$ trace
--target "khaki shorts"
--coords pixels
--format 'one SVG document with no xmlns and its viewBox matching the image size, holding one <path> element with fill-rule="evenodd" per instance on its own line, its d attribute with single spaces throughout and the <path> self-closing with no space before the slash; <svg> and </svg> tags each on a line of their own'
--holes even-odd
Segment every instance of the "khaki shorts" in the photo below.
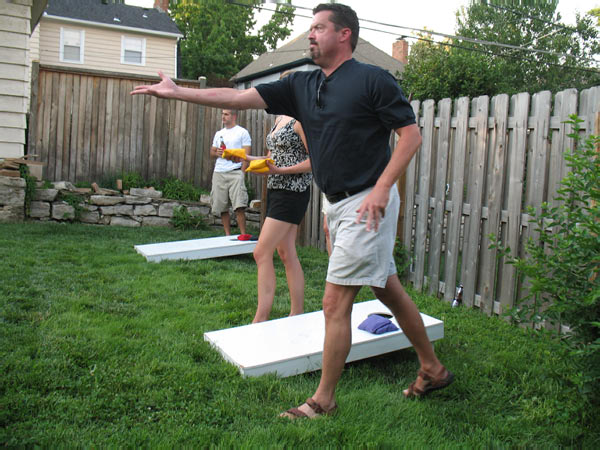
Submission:
<svg viewBox="0 0 600 450">
<path fill-rule="evenodd" d="M 335 284 L 353 286 L 370 286 L 384 288 L 389 277 L 397 272 L 393 255 L 393 250 L 395 242 L 400 201 L 397 189 L 395 185 L 391 188 L 388 204 L 385 211 L 385 215 L 380 221 L 378 231 L 366 231 L 366 217 L 356 224 L 357 211 L 365 197 L 373 189 L 370 188 L 336 203 L 328 205 L 326 211 L 332 246 L 326 281 Z"/>
<path fill-rule="evenodd" d="M 229 210 L 229 202 L 231 199 L 231 204 L 234 210 L 241 208 L 246 208 L 248 203 L 248 195 L 244 180 L 244 172 L 241 170 L 234 170 L 226 172 L 214 172 L 212 177 L 211 206 L 212 214 L 217 216 Z"/>
</svg>

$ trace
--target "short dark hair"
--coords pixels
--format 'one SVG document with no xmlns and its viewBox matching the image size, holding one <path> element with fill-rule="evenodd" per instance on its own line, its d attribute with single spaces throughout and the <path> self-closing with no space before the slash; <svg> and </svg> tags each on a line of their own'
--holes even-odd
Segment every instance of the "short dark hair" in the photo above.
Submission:
<svg viewBox="0 0 600 450">
<path fill-rule="evenodd" d="M 316 6 L 312 11 L 314 15 L 322 11 L 331 11 L 330 21 L 334 23 L 336 31 L 338 31 L 342 28 L 349 28 L 351 31 L 351 48 L 354 53 L 358 42 L 359 32 L 359 22 L 356 13 L 353 9 L 346 5 L 334 3 L 324 3 Z"/>
</svg>

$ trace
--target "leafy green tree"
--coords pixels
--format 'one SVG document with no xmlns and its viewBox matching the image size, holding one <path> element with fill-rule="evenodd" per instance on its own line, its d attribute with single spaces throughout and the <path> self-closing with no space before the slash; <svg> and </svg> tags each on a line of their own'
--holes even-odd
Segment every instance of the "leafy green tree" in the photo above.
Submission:
<svg viewBox="0 0 600 450">
<path fill-rule="evenodd" d="M 560 24 L 560 14 L 556 13 L 558 0 L 551 0 L 547 2 L 499 1 L 481 1 L 472 3 L 457 14 L 456 35 L 466 38 L 446 40 L 439 49 L 432 48 L 441 45 L 429 42 L 430 37 L 420 36 L 421 41 L 413 46 L 404 75 L 404 85 L 407 92 L 414 92 L 414 96 L 421 99 L 432 98 L 438 100 L 445 97 L 455 98 L 460 96 L 495 95 L 500 93 L 537 92 L 544 90 L 558 91 L 568 88 L 582 89 L 600 84 L 600 68 L 596 58 L 600 53 L 600 34 L 591 15 L 577 16 L 575 27 L 568 27 Z M 436 75 L 444 78 L 443 82 L 426 84 L 422 81 L 431 78 L 427 73 L 431 66 L 443 71 Z M 489 45 L 489 42 L 499 43 L 504 46 Z"/>
<path fill-rule="evenodd" d="M 589 14 L 597 19 L 597 25 L 600 26 L 600 8 L 596 8 L 589 11 L 588 15 Z"/>
<path fill-rule="evenodd" d="M 403 75 L 403 87 L 407 94 L 422 100 L 432 98 L 436 100 L 444 98 L 454 98 L 462 96 L 476 96 L 486 93 L 486 89 L 496 83 L 497 72 L 490 70 L 487 62 L 476 52 L 456 51 L 452 46 L 452 41 L 447 40 L 442 43 L 435 43 L 431 34 L 421 34 L 419 41 L 412 45 L 406 68 Z"/>
<path fill-rule="evenodd" d="M 252 61 L 254 57 L 276 48 L 277 42 L 290 36 L 290 26 L 293 21 L 293 8 L 287 5 L 277 5 L 277 10 L 266 24 L 259 29 L 256 35 L 250 34 L 256 24 L 254 6 L 260 3 L 259 0 L 247 1 L 241 3 L 212 0 L 177 0 L 170 3 L 170 14 L 185 37 L 180 42 L 180 56 L 182 78 L 195 79 L 200 76 L 206 76 L 210 83 L 231 77 Z"/>
</svg>

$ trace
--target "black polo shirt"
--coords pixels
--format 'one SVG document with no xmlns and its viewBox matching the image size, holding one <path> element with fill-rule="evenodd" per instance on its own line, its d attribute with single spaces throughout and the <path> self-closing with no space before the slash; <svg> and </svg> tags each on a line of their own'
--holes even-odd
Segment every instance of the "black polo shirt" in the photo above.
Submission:
<svg viewBox="0 0 600 450">
<path fill-rule="evenodd" d="M 389 161 L 391 153 L 389 146 L 390 131 L 415 123 L 414 113 L 396 81 L 388 72 L 376 66 L 361 63 L 351 59 L 345 62 L 327 78 L 321 70 L 295 72 L 281 80 L 260 85 L 256 88 L 268 107 L 266 111 L 272 114 L 284 114 L 295 118 L 301 122 L 306 135 L 314 178 L 321 190 L 327 194 L 336 194 L 343 191 L 357 191 L 374 185 Z"/>
</svg>

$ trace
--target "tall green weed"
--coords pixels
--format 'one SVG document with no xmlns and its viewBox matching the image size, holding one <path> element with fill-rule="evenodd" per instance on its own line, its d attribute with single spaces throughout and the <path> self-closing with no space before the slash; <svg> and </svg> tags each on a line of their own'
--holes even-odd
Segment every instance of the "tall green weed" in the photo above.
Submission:
<svg viewBox="0 0 600 450">
<path fill-rule="evenodd" d="M 540 237 L 538 243 L 531 240 L 526 244 L 526 257 L 515 256 L 510 248 L 503 248 L 496 238 L 492 236 L 493 246 L 500 250 L 499 254 L 506 258 L 507 263 L 513 264 L 528 284 L 527 293 L 509 313 L 516 322 L 534 324 L 545 323 L 569 325 L 570 332 L 561 335 L 557 326 L 552 332 L 558 334 L 579 362 L 580 371 L 572 378 L 583 394 L 596 404 L 600 401 L 600 395 L 597 387 L 600 380 L 600 278 L 598 274 L 600 267 L 600 159 L 597 147 L 600 143 L 600 137 L 591 135 L 583 141 L 580 135 L 580 124 L 582 120 L 573 115 L 568 122 L 573 126 L 573 132 L 567 135 L 575 141 L 573 150 L 565 152 L 565 159 L 570 171 L 561 181 L 553 206 L 544 202 L 538 211 L 530 207 L 527 212 L 532 216 L 530 222 Z"/>
<path fill-rule="evenodd" d="M 209 227 L 205 219 L 202 215 L 198 214 L 193 214 L 188 211 L 187 207 L 183 206 L 174 209 L 173 217 L 171 218 L 171 222 L 173 226 L 177 229 L 184 230 L 189 230 L 193 229 L 200 230 L 207 230 Z"/>
<path fill-rule="evenodd" d="M 161 180 L 157 187 L 163 194 L 163 198 L 186 201 L 199 201 L 201 194 L 200 190 L 191 184 L 174 177 L 168 177 Z"/>
</svg>

